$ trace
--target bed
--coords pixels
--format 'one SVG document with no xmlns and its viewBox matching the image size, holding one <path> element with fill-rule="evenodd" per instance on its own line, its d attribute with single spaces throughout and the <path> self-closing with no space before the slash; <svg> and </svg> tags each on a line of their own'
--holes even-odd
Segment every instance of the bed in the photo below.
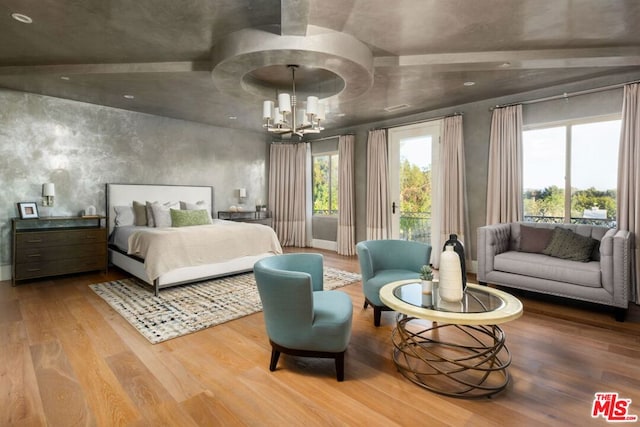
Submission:
<svg viewBox="0 0 640 427">
<path fill-rule="evenodd" d="M 214 197 L 213 186 L 199 186 L 128 184 L 106 184 L 107 225 L 109 236 L 109 257 L 111 263 L 153 287 L 156 296 L 162 288 L 195 282 L 217 277 L 252 271 L 256 260 L 283 253 L 274 230 L 264 225 L 213 219 Z M 199 217 L 198 225 L 172 227 L 171 218 L 176 223 L 178 213 L 183 218 Z M 149 214 L 149 223 L 141 217 Z M 204 223 L 204 215 L 210 223 Z"/>
</svg>

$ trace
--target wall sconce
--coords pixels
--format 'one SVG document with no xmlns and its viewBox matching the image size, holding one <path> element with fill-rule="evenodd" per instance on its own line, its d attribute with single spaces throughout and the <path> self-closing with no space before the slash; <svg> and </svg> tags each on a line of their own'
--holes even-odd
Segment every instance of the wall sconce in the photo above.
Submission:
<svg viewBox="0 0 640 427">
<path fill-rule="evenodd" d="M 42 185 L 42 195 L 43 199 L 42 201 L 42 205 L 46 207 L 51 207 L 54 205 L 55 187 L 53 183 L 46 183 Z"/>
<path fill-rule="evenodd" d="M 239 199 L 239 203 L 244 203 L 245 200 L 247 196 L 247 193 L 246 188 L 239 188 L 238 191 Z"/>
</svg>

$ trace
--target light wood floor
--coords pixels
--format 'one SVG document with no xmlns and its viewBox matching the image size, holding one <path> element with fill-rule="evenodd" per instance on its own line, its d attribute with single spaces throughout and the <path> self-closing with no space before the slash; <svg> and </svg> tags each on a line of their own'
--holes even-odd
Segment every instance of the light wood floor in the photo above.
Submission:
<svg viewBox="0 0 640 427">
<path fill-rule="evenodd" d="M 10 282 L 0 282 L 0 426 L 131 425 L 135 426 L 296 425 L 314 426 L 341 425 L 456 425 L 479 426 L 606 425 L 605 419 L 590 417 L 595 392 L 617 392 L 621 398 L 632 399 L 630 413 L 640 415 L 640 310 L 634 305 L 626 322 L 617 324 L 609 312 L 548 301 L 520 294 L 526 313 L 518 320 L 503 325 L 513 360 L 510 370 L 513 379 L 505 391 L 491 399 L 467 400 L 439 396 L 414 385 L 397 372 L 392 361 L 390 336 L 396 316 L 391 312 L 383 313 L 381 327 L 374 328 L 371 309 L 364 310 L 360 282 L 344 288 L 354 303 L 353 333 L 345 362 L 345 382 L 337 383 L 332 360 L 294 358 L 283 355 L 275 373 L 268 370 L 270 350 L 260 313 L 153 346 L 88 288 L 89 284 L 124 277 L 124 273 L 114 269 L 107 275 L 97 273 L 36 281 L 11 287 Z M 355 257 L 346 258 L 325 251 L 325 265 L 356 272 L 360 271 Z"/>
</svg>

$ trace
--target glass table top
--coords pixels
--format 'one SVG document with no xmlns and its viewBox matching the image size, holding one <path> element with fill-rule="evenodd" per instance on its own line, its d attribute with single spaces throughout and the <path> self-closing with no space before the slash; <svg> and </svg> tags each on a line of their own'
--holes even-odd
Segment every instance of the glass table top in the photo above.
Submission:
<svg viewBox="0 0 640 427">
<path fill-rule="evenodd" d="M 442 300 L 439 296 L 438 291 L 438 283 L 434 282 L 431 294 L 422 294 L 422 286 L 420 282 L 415 282 L 406 284 L 396 287 L 393 291 L 393 295 L 400 300 L 408 304 L 421 308 L 445 312 L 460 313 L 484 313 L 499 310 L 505 306 L 505 301 L 498 296 L 480 289 L 467 287 L 463 295 L 462 301 L 453 303 Z"/>
</svg>

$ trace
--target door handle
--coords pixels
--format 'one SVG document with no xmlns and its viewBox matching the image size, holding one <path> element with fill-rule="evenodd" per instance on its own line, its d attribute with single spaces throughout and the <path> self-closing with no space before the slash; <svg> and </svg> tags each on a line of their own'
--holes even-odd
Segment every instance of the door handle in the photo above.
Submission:
<svg viewBox="0 0 640 427">
<path fill-rule="evenodd" d="M 392 214 L 395 214 L 396 210 L 396 204 L 394 201 L 392 204 Z"/>
</svg>

